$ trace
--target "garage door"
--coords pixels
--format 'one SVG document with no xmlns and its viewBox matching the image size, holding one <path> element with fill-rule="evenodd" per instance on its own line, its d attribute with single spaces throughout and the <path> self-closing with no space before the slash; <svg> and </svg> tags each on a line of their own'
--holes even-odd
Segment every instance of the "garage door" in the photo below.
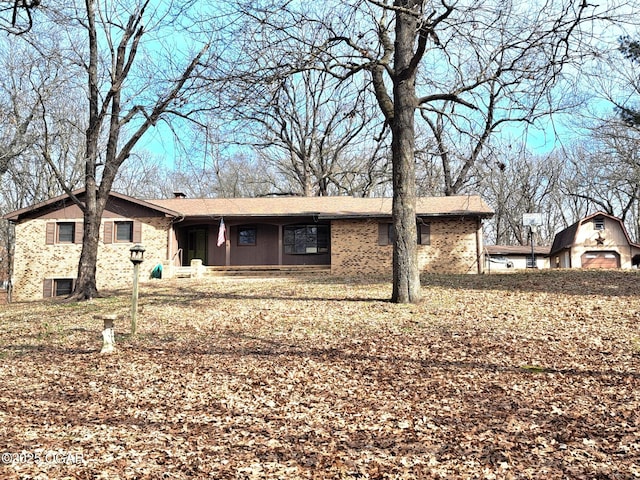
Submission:
<svg viewBox="0 0 640 480">
<path fill-rule="evenodd" d="M 581 258 L 581 263 L 583 268 L 601 268 L 605 269 L 610 268 L 620 268 L 620 256 L 615 252 L 585 252 Z"/>
</svg>

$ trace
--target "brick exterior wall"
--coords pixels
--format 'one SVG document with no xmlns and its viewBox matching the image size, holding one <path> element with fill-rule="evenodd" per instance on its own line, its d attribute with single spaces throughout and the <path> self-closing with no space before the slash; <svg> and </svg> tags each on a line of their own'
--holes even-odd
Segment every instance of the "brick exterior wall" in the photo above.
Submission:
<svg viewBox="0 0 640 480">
<path fill-rule="evenodd" d="M 392 274 L 392 245 L 378 245 L 378 220 L 333 220 L 331 227 L 332 274 L 342 276 L 387 275 Z M 478 225 L 476 219 L 448 218 L 435 218 L 428 221 L 430 225 L 430 245 L 418 245 L 418 262 L 421 271 L 427 273 L 478 273 L 477 265 L 478 239 L 482 238 L 481 233 L 478 237 Z"/>
<path fill-rule="evenodd" d="M 79 259 L 82 243 L 45 245 L 46 231 L 46 224 L 56 220 L 50 218 L 29 220 L 16 225 L 14 269 L 13 301 L 29 301 L 43 298 L 43 285 L 45 279 L 76 279 Z M 99 246 L 96 279 L 98 290 L 121 288 L 132 284 L 133 267 L 129 259 L 132 243 L 117 243 L 105 244 L 101 241 L 104 230 L 101 226 L 100 232 L 101 240 Z M 140 282 L 148 279 L 153 268 L 167 258 L 167 232 L 171 220 L 161 217 L 138 218 L 142 225 L 141 242 L 146 249 L 145 260 L 140 269 Z M 64 218 L 64 222 L 81 222 L 82 219 L 72 219 Z"/>
<path fill-rule="evenodd" d="M 82 243 L 46 244 L 47 224 L 57 220 L 52 216 L 24 221 L 16 225 L 16 239 L 14 263 L 13 301 L 26 301 L 42 299 L 45 279 L 75 279 Z M 362 220 L 345 219 L 331 221 L 331 271 L 333 275 L 345 276 L 390 275 L 392 271 L 392 245 L 379 245 L 379 219 Z M 430 245 L 418 245 L 418 260 L 421 271 L 425 273 L 477 273 L 477 243 L 482 237 L 476 218 L 429 218 Z M 99 291 L 131 286 L 133 268 L 129 258 L 131 243 L 103 243 L 104 227 L 101 227 L 96 280 Z M 142 225 L 141 242 L 146 249 L 144 262 L 140 268 L 140 281 L 149 280 L 151 271 L 157 264 L 166 262 L 168 255 L 167 248 L 170 219 L 163 217 L 136 218 Z M 64 217 L 63 222 L 79 222 L 82 220 Z M 109 217 L 107 221 L 132 220 Z M 386 223 L 391 220 L 381 220 Z"/>
<path fill-rule="evenodd" d="M 478 249 L 482 253 L 482 244 L 478 245 L 482 238 L 482 232 L 478 232 L 478 224 L 476 219 L 458 218 L 444 218 L 431 220 L 431 245 L 418 245 L 418 261 L 421 271 L 428 273 L 450 273 L 457 274 L 478 273 Z"/>
<path fill-rule="evenodd" d="M 392 245 L 378 245 L 378 220 L 334 220 L 331 224 L 331 271 L 333 275 L 344 276 L 359 276 L 377 274 L 390 274 L 392 270 Z"/>
</svg>

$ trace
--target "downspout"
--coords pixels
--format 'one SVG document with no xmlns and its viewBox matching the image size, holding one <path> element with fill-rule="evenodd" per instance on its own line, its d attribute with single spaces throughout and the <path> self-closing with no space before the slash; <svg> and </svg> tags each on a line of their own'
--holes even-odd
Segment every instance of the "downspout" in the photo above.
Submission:
<svg viewBox="0 0 640 480">
<path fill-rule="evenodd" d="M 482 234 L 481 236 L 482 228 L 482 221 L 480 217 L 477 217 L 476 242 L 476 248 L 477 270 L 478 275 L 483 273 L 484 257 L 482 242 Z"/>
<path fill-rule="evenodd" d="M 278 224 L 278 265 L 281 266 L 283 265 L 283 233 L 284 225 L 280 224 Z"/>
<path fill-rule="evenodd" d="M 15 247 L 16 234 L 15 233 L 16 223 L 8 220 L 7 238 L 7 277 L 6 295 L 7 303 L 12 303 L 12 298 L 14 278 L 13 279 L 14 271 Z"/>
</svg>

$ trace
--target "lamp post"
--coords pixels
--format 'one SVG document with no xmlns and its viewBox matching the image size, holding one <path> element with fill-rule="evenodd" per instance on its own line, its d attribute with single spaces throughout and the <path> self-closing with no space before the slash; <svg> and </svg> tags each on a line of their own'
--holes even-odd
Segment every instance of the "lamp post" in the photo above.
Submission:
<svg viewBox="0 0 640 480">
<path fill-rule="evenodd" d="M 130 260 L 133 265 L 133 288 L 132 301 L 131 324 L 131 334 L 135 336 L 137 327 L 137 318 L 138 289 L 139 267 L 144 260 L 144 256 L 145 248 L 141 245 L 137 244 L 130 248 Z"/>
<path fill-rule="evenodd" d="M 531 224 L 530 228 L 530 232 L 531 254 L 531 263 L 530 267 L 533 268 L 537 268 L 534 246 L 534 236 L 536 232 L 536 226 Z"/>
</svg>

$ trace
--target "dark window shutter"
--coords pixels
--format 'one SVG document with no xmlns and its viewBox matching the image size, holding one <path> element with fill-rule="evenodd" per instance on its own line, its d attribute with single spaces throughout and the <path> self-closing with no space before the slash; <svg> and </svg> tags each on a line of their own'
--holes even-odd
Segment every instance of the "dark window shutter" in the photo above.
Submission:
<svg viewBox="0 0 640 480">
<path fill-rule="evenodd" d="M 76 222 L 75 225 L 74 239 L 74 243 L 82 243 L 83 239 L 83 222 Z"/>
<path fill-rule="evenodd" d="M 51 222 L 46 224 L 46 244 L 48 245 L 52 245 L 55 243 L 56 227 L 56 223 Z"/>
<path fill-rule="evenodd" d="M 43 298 L 51 298 L 53 294 L 53 279 L 44 279 L 43 284 Z"/>
<path fill-rule="evenodd" d="M 388 223 L 379 223 L 378 226 L 378 244 L 381 245 L 389 245 L 390 241 L 389 236 L 389 230 L 390 224 Z"/>
<path fill-rule="evenodd" d="M 141 243 L 142 239 L 142 223 L 139 221 L 134 221 L 133 224 L 133 229 L 132 242 L 135 243 Z"/>
<path fill-rule="evenodd" d="M 113 233 L 114 223 L 111 221 L 106 221 L 108 222 L 104 222 L 104 228 L 103 243 L 108 244 L 113 243 Z"/>
</svg>

